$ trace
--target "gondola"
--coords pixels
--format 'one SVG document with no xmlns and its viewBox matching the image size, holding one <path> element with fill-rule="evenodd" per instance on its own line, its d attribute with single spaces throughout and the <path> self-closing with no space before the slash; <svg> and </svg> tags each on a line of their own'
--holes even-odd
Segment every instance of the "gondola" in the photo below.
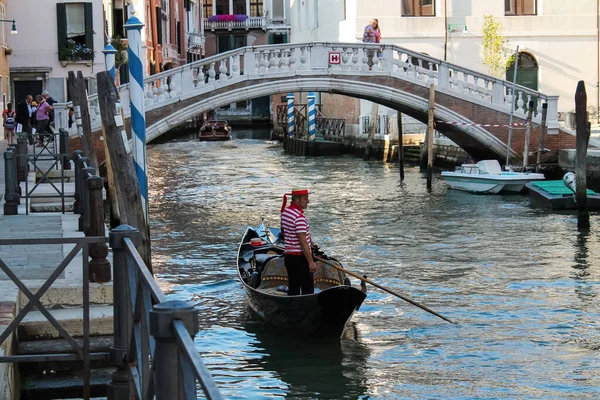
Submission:
<svg viewBox="0 0 600 400">
<path fill-rule="evenodd" d="M 288 296 L 285 290 L 287 286 L 287 273 L 284 263 L 284 247 L 279 237 L 279 229 L 269 228 L 262 224 L 258 227 L 248 227 L 242 238 L 238 253 L 238 276 L 246 292 L 248 305 L 262 320 L 285 331 L 301 335 L 341 336 L 345 326 L 366 297 L 366 287 L 363 285 L 361 290 L 351 286 L 349 280 L 344 273 L 321 262 L 317 262 L 317 270 L 314 274 L 315 294 L 292 296 Z M 329 259 L 331 261 L 341 266 L 337 260 Z M 318 254 L 322 258 L 328 258 L 324 254 Z"/>
</svg>

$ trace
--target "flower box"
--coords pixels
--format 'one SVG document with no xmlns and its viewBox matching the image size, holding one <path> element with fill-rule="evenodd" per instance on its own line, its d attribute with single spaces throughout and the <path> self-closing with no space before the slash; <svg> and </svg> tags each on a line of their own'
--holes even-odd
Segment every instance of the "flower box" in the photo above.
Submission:
<svg viewBox="0 0 600 400">
<path fill-rule="evenodd" d="M 249 16 L 242 14 L 224 14 L 222 15 L 214 15 L 209 17 L 208 20 L 211 22 L 243 22 L 247 20 Z"/>
<path fill-rule="evenodd" d="M 94 52 L 92 48 L 88 48 L 85 44 L 78 43 L 71 39 L 67 39 L 65 48 L 59 50 L 59 61 L 69 61 L 90 60 L 94 60 Z"/>
</svg>

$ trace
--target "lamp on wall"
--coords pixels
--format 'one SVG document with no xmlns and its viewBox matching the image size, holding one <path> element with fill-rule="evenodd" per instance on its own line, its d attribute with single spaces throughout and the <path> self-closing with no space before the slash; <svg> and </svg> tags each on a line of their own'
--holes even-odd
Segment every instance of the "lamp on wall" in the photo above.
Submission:
<svg viewBox="0 0 600 400">
<path fill-rule="evenodd" d="M 16 22 L 13 18 L 13 20 L 0 20 L 0 22 L 7 22 L 12 23 L 11 32 L 9 33 L 13 34 L 17 34 Z"/>
</svg>

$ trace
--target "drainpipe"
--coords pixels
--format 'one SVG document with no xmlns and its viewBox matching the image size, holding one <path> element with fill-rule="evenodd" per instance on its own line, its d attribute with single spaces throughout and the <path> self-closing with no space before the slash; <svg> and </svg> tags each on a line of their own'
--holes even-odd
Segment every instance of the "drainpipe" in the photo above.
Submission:
<svg viewBox="0 0 600 400">
<path fill-rule="evenodd" d="M 447 0 L 444 0 L 444 33 L 445 31 L 444 40 L 444 61 L 447 61 L 447 55 L 448 37 L 448 33 L 447 12 Z"/>
<path fill-rule="evenodd" d="M 596 4 L 597 8 L 596 7 L 597 30 L 597 76 L 598 80 L 597 85 L 597 123 L 600 124 L 600 0 L 598 0 Z"/>
</svg>

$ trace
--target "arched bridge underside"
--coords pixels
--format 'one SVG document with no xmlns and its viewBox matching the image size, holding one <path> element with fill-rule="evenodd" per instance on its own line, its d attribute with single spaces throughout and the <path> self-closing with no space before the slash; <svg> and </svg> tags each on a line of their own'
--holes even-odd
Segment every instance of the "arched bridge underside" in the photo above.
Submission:
<svg viewBox="0 0 600 400">
<path fill-rule="evenodd" d="M 384 45 L 381 58 L 372 57 L 380 46 L 358 43 L 305 43 L 242 48 L 208 58 L 148 77 L 144 81 L 147 132 L 147 140 L 151 141 L 173 128 L 201 113 L 239 101 L 272 94 L 309 91 L 339 94 L 369 100 L 392 108 L 426 123 L 430 85 L 435 85 L 435 128 L 475 157 L 503 159 L 507 151 L 508 125 L 512 108 L 514 116 L 513 123 L 521 124 L 525 122 L 527 100 L 534 101 L 533 127 L 530 148 L 536 148 L 543 103 L 547 103 L 549 135 L 545 147 L 554 149 L 574 142 L 574 137 L 558 131 L 557 108 L 558 99 L 517 85 L 514 96 L 511 83 L 488 76 L 396 46 Z M 513 158 L 518 159 L 524 146 L 525 129 L 518 127 L 513 132 L 511 145 Z M 93 131 L 98 132 L 100 119 L 96 96 L 89 97 Z M 127 120 L 129 114 L 129 96 L 128 85 L 118 88 Z M 337 56 L 338 64 L 330 64 L 332 54 Z"/>
</svg>

